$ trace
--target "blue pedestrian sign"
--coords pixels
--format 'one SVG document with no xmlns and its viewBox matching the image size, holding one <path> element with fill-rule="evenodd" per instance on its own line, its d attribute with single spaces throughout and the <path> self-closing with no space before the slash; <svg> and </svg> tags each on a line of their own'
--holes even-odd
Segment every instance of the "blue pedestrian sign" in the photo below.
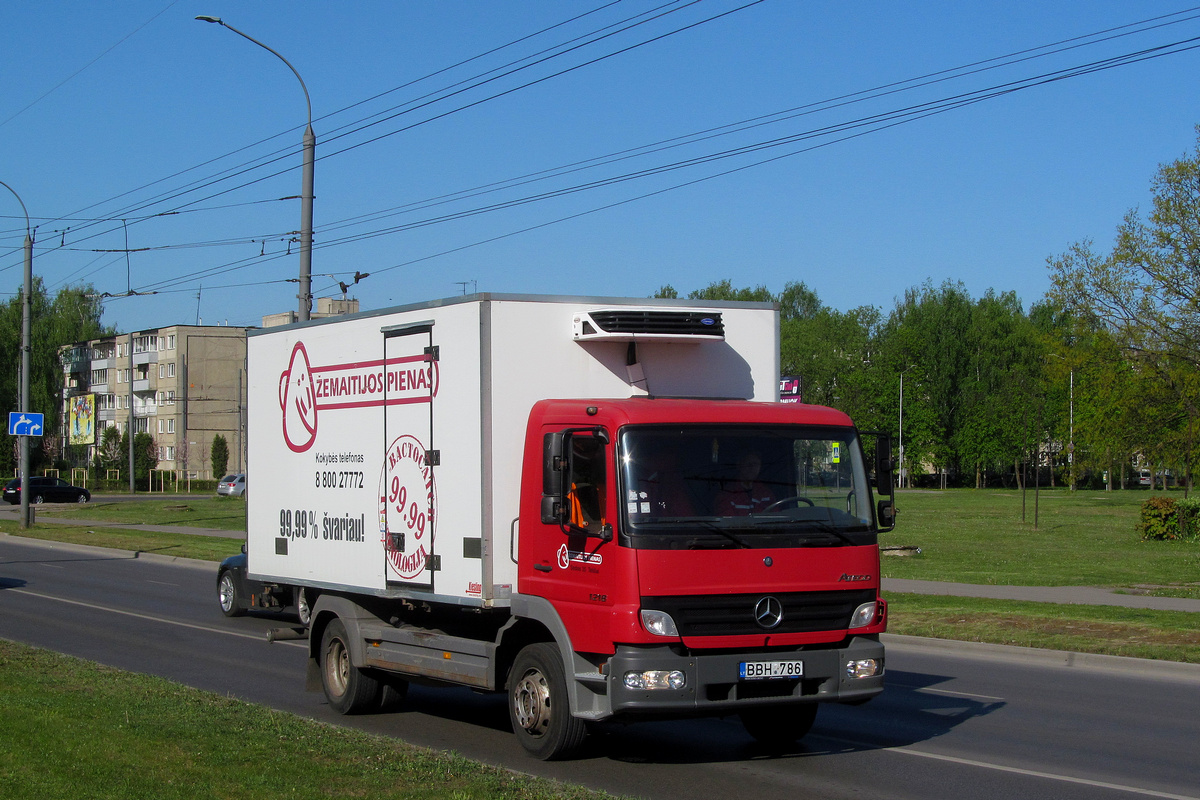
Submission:
<svg viewBox="0 0 1200 800">
<path fill-rule="evenodd" d="M 8 435 L 13 436 L 42 436 L 44 429 L 44 415 L 40 413 L 20 412 L 9 412 Z"/>
</svg>

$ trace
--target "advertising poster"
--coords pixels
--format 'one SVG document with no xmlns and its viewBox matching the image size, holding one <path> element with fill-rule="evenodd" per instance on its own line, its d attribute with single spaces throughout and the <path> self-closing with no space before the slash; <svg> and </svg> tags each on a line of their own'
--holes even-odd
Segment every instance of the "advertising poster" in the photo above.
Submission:
<svg viewBox="0 0 1200 800">
<path fill-rule="evenodd" d="M 91 445 L 95 443 L 96 395 L 92 394 L 86 394 L 69 399 L 69 444 L 74 445 Z"/>
</svg>

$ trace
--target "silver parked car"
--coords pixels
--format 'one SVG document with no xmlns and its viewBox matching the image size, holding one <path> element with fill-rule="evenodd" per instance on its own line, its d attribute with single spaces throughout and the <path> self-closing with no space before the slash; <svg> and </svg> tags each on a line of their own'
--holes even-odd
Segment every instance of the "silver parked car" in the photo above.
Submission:
<svg viewBox="0 0 1200 800">
<path fill-rule="evenodd" d="M 246 474 L 229 474 L 224 477 L 218 482 L 217 489 L 217 495 L 236 497 L 243 497 L 246 492 Z"/>
</svg>

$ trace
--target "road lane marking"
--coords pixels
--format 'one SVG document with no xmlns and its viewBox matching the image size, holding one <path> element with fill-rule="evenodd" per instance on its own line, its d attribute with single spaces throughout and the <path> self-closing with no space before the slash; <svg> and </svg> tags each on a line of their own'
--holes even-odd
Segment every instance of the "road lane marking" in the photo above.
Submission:
<svg viewBox="0 0 1200 800">
<path fill-rule="evenodd" d="M 131 611 L 122 610 L 100 605 L 58 597 L 27 590 L 14 588 L 5 590 L 6 593 L 14 593 L 91 609 L 184 628 L 254 640 L 267 643 L 266 634 L 251 634 L 219 628 L 163 618 Z M 307 645 L 297 641 L 280 640 L 276 643 L 297 647 L 307 647 Z"/>
<path fill-rule="evenodd" d="M 1182 795 L 1139 787 L 1034 770 L 929 752 L 902 746 L 895 747 L 883 746 L 834 737 L 823 737 L 856 747 L 873 746 L 891 752 L 951 763 L 1083 786 L 1106 789 L 1166 800 L 1200 800 L 1197 795 Z"/>
<path fill-rule="evenodd" d="M 1007 702 L 1005 698 L 972 693 L 960 692 L 942 689 L 926 688 L 913 687 L 913 691 L 924 693 L 930 693 L 965 698 L 982 700 L 994 702 Z"/>
</svg>

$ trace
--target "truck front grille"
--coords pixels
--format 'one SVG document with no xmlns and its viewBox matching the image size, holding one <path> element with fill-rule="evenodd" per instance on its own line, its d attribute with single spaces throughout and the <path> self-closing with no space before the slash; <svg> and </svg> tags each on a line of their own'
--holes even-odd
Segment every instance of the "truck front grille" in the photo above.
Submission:
<svg viewBox="0 0 1200 800">
<path fill-rule="evenodd" d="M 663 611 L 670 614 L 682 636 L 721 636 L 772 633 L 801 633 L 847 629 L 852 615 L 857 606 L 876 600 L 875 589 L 853 590 L 812 592 L 642 597 L 642 608 Z M 777 625 L 769 628 L 759 623 L 757 610 L 766 598 L 776 599 L 782 615 Z"/>
</svg>

